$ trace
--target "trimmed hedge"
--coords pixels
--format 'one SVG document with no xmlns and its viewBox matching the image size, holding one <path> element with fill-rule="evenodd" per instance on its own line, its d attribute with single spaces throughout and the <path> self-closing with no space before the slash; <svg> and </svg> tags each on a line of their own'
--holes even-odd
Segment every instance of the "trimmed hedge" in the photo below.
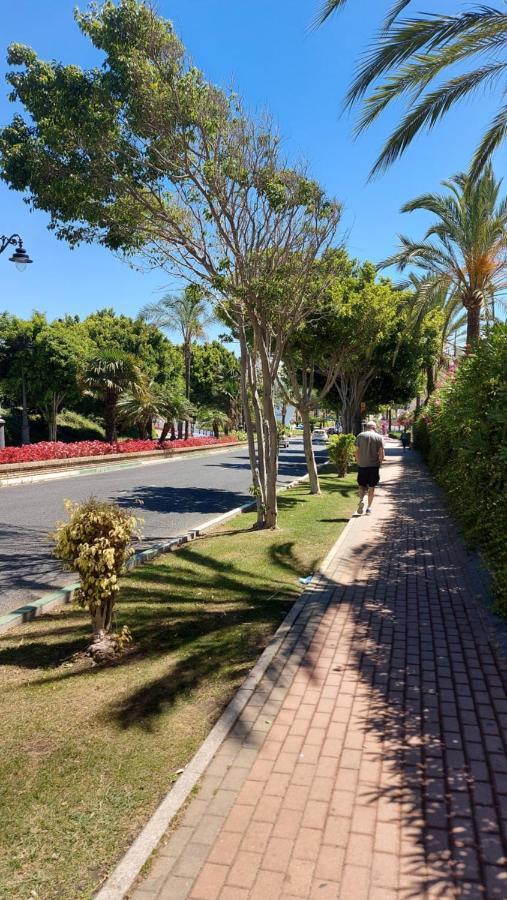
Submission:
<svg viewBox="0 0 507 900">
<path fill-rule="evenodd" d="M 432 397 L 414 426 L 414 444 L 420 451 L 447 494 L 450 507 L 457 517 L 468 540 L 480 550 L 493 575 L 497 611 L 507 617 L 507 324 L 496 325 L 490 336 L 482 341 L 473 355 L 463 360 L 455 372 L 450 373 Z"/>
</svg>

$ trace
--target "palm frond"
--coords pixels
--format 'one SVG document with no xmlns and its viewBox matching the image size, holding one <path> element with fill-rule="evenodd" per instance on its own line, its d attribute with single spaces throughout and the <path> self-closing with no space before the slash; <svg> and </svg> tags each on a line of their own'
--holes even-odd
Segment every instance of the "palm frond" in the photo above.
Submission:
<svg viewBox="0 0 507 900">
<path fill-rule="evenodd" d="M 455 39 L 461 42 L 476 39 L 480 36 L 484 40 L 488 37 L 493 38 L 507 30 L 507 17 L 495 9 L 483 6 L 475 10 L 455 16 L 443 16 L 433 15 L 421 18 L 404 19 L 395 23 L 388 32 L 381 31 L 376 40 L 368 52 L 347 94 L 345 102 L 347 108 L 363 97 L 370 86 L 393 68 L 408 61 L 417 54 L 444 48 Z"/>
<path fill-rule="evenodd" d="M 485 81 L 499 77 L 500 69 L 506 68 L 507 64 L 502 63 L 494 66 L 487 66 L 454 78 L 425 96 L 403 119 L 401 123 L 388 140 L 370 173 L 370 179 L 389 167 L 404 151 L 412 142 L 416 135 L 425 127 L 429 130 L 443 117 L 456 102 L 483 86 Z"/>
<path fill-rule="evenodd" d="M 398 18 L 405 8 L 409 6 L 411 0 L 397 0 L 388 12 L 388 13 L 384 20 L 382 27 L 385 32 L 389 30 Z"/>
<path fill-rule="evenodd" d="M 480 143 L 474 154 L 471 167 L 471 178 L 478 178 L 495 151 L 503 142 L 507 134 L 507 105 L 503 105 L 500 109 L 482 138 Z"/>
<path fill-rule="evenodd" d="M 315 27 L 320 26 L 338 10 L 346 4 L 347 0 L 325 0 L 323 5 L 316 15 L 313 23 Z"/>
</svg>

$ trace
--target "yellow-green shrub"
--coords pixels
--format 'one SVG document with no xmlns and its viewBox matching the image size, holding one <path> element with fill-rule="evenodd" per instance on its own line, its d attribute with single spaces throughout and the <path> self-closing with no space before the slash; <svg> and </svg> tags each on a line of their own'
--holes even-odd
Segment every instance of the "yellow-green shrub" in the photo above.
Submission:
<svg viewBox="0 0 507 900">
<path fill-rule="evenodd" d="M 74 596 L 81 607 L 88 608 L 91 616 L 94 640 L 100 640 L 111 631 L 114 604 L 120 588 L 118 579 L 124 571 L 126 562 L 133 555 L 132 541 L 138 534 L 139 519 L 114 504 L 92 498 L 81 505 L 66 501 L 65 506 L 69 514 L 69 520 L 59 524 L 53 536 L 55 554 L 64 564 L 67 569 L 75 570 L 79 574 L 81 585 Z"/>
</svg>

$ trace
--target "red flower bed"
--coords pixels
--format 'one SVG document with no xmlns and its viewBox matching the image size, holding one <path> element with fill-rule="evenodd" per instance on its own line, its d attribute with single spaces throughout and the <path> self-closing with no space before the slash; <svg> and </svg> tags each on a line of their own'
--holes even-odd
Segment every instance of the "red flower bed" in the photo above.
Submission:
<svg viewBox="0 0 507 900">
<path fill-rule="evenodd" d="M 52 442 L 43 442 L 17 447 L 8 447 L 0 451 L 0 464 L 18 463 L 95 456 L 103 456 L 118 453 L 124 453 L 150 451 L 160 449 L 160 444 L 155 440 L 138 440 L 130 439 L 115 444 L 111 444 L 100 441 L 83 441 L 74 443 Z M 237 438 L 223 437 L 217 439 L 213 437 L 197 437 L 193 438 L 164 442 L 164 449 L 173 449 L 206 446 L 230 442 Z"/>
</svg>

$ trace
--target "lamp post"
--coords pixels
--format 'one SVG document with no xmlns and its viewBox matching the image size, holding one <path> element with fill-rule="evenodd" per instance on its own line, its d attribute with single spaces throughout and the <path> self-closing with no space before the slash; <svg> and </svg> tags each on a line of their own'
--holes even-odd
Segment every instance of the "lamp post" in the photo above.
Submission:
<svg viewBox="0 0 507 900">
<path fill-rule="evenodd" d="M 0 235 L 0 254 L 10 246 L 14 246 L 16 248 L 9 260 L 15 264 L 18 271 L 24 271 L 27 265 L 33 262 L 24 248 L 21 237 L 17 234 L 13 234 L 8 237 L 4 235 Z"/>
</svg>

